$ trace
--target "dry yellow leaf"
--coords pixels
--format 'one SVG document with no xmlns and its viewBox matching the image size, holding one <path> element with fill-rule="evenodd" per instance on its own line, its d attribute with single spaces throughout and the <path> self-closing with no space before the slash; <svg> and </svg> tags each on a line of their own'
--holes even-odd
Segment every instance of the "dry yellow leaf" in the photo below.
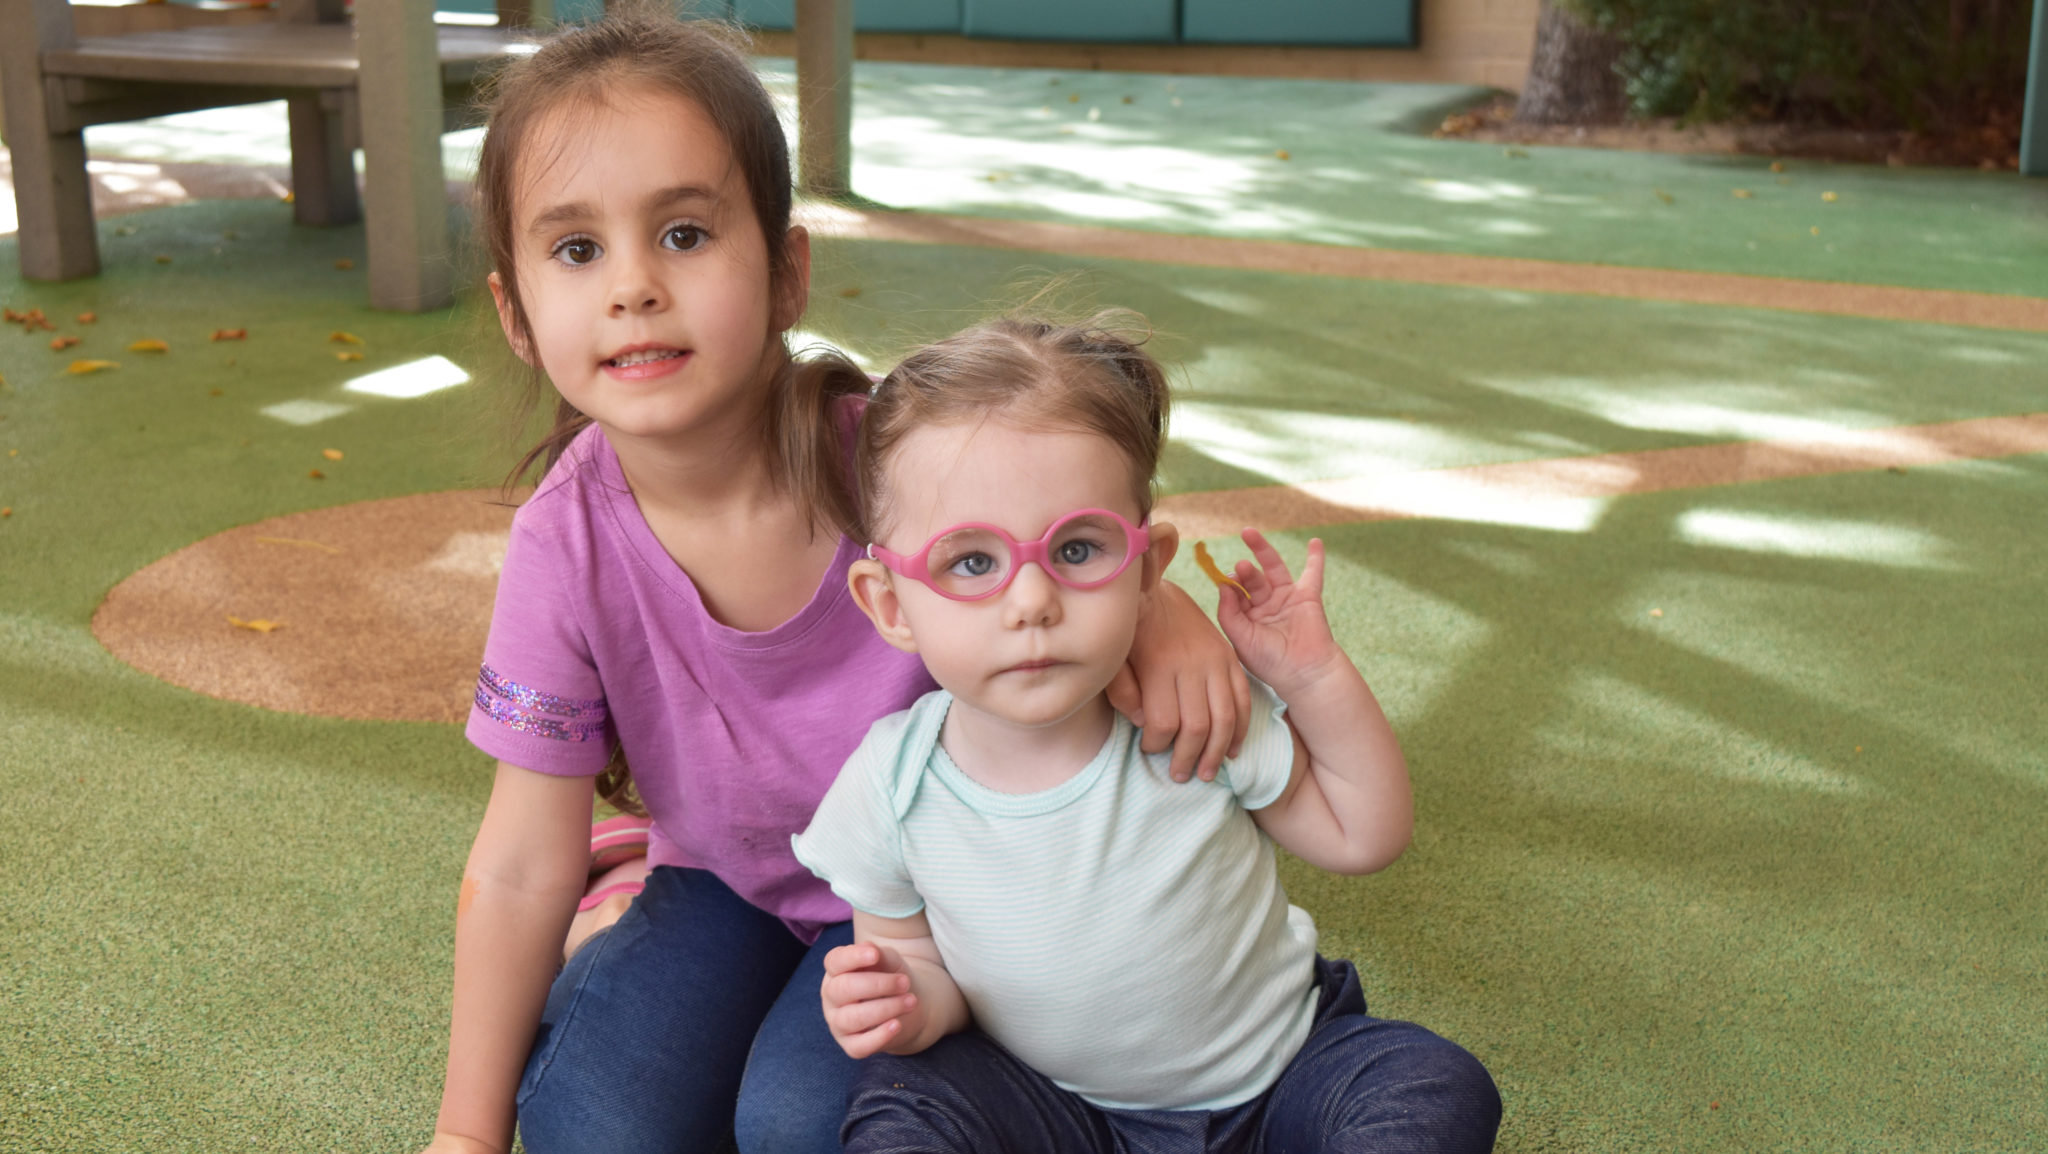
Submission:
<svg viewBox="0 0 2048 1154">
<path fill-rule="evenodd" d="M 119 368 L 118 363 L 106 360 L 75 360 L 67 366 L 67 373 L 77 375 L 89 374 Z"/>
<path fill-rule="evenodd" d="M 166 342 L 156 339 L 143 339 L 132 342 L 128 347 L 128 351 L 135 352 L 167 352 L 169 347 Z"/>
<path fill-rule="evenodd" d="M 1280 160 L 1284 161 L 1292 159 L 1289 151 L 1285 149 L 1278 149 L 1275 153 L 1275 157 Z"/>
<path fill-rule="evenodd" d="M 1653 618 L 1662 618 L 1664 614 L 1662 608 L 1653 608 L 1649 611 L 1649 615 Z"/>
<path fill-rule="evenodd" d="M 76 318 L 77 322 L 83 324 L 91 324 L 96 323 L 97 318 L 94 312 L 89 311 L 78 314 Z"/>
<path fill-rule="evenodd" d="M 1234 588 L 1249 601 L 1250 595 L 1243 585 L 1234 578 L 1223 572 L 1209 552 L 1204 542 L 1197 541 L 1194 550 L 1194 557 L 1198 567 L 1220 588 L 1226 587 Z"/>
<path fill-rule="evenodd" d="M 283 627 L 283 623 L 264 619 L 255 619 L 245 620 L 233 615 L 228 615 L 226 619 L 233 627 L 266 634 Z"/>
<path fill-rule="evenodd" d="M 209 340 L 214 342 L 227 341 L 238 341 L 245 340 L 247 336 L 247 330 L 243 327 L 233 329 L 215 329 Z"/>
<path fill-rule="evenodd" d="M 359 352 L 338 352 L 334 354 L 337 360 L 345 362 L 361 361 L 363 358 L 363 354 Z"/>
<path fill-rule="evenodd" d="M 1833 191 L 1823 191 L 1821 198 L 1824 202 L 1834 202 L 1838 200 L 1838 194 Z"/>
<path fill-rule="evenodd" d="M 1818 226 L 1811 226 L 1810 231 L 1811 235 L 1818 237 L 1820 234 L 1820 230 Z"/>
<path fill-rule="evenodd" d="M 13 511 L 11 507 L 0 507 L 0 518 L 4 518 L 11 517 Z"/>
<path fill-rule="evenodd" d="M 359 336 L 343 331 L 333 331 L 328 338 L 330 343 L 339 343 L 355 345 L 363 345 L 363 341 Z"/>
<path fill-rule="evenodd" d="M 346 271 L 354 268 L 354 261 L 346 258 L 334 260 L 334 267 L 338 270 Z"/>
<path fill-rule="evenodd" d="M 859 297 L 862 293 L 862 289 L 856 286 L 847 288 L 842 290 L 839 295 L 843 298 L 851 299 Z"/>
<path fill-rule="evenodd" d="M 339 461 L 344 459 L 344 452 L 340 450 L 331 448 L 322 449 L 322 456 L 331 461 Z"/>
<path fill-rule="evenodd" d="M 54 351 L 62 351 L 82 343 L 82 338 L 75 336 L 65 335 L 54 338 L 50 342 L 50 348 Z"/>
<path fill-rule="evenodd" d="M 288 191 L 281 195 L 280 200 L 283 203 L 290 204 L 295 203 L 295 193 Z"/>
<path fill-rule="evenodd" d="M 1774 161 L 1769 165 L 1769 170 L 1773 173 L 1782 173 L 1785 167 L 1781 161 Z"/>
<path fill-rule="evenodd" d="M 172 263 L 173 259 L 169 254 L 157 254 L 154 258 L 155 262 L 159 264 L 167 264 Z"/>
<path fill-rule="evenodd" d="M 320 469 L 311 469 L 308 473 L 309 479 L 316 480 L 325 480 L 325 475 Z"/>
<path fill-rule="evenodd" d="M 1675 198 L 1669 193 L 1661 189 L 1653 189 L 1654 194 L 1663 204 L 1670 205 L 1675 203 Z"/>
<path fill-rule="evenodd" d="M 1732 195 L 1738 199 L 1752 199 L 1753 193 L 1751 190 L 1739 188 L 1732 190 Z"/>
</svg>

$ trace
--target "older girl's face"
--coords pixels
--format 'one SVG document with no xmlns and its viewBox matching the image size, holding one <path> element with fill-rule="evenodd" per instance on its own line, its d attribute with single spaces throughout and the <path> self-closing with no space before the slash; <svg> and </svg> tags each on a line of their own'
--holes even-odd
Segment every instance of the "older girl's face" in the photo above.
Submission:
<svg viewBox="0 0 2048 1154">
<path fill-rule="evenodd" d="M 770 272 L 769 247 L 726 139 L 698 105 L 677 96 L 642 88 L 618 91 L 601 104 L 567 104 L 537 124 L 514 174 L 513 263 L 534 342 L 522 348 L 497 273 L 490 278 L 507 334 L 523 357 L 543 369 L 563 396 L 617 439 L 673 440 L 754 420 L 762 400 L 759 392 L 782 354 L 779 337 L 799 316 L 807 282 L 808 247 L 800 229 L 791 231 L 792 268 L 779 293 Z"/>
</svg>

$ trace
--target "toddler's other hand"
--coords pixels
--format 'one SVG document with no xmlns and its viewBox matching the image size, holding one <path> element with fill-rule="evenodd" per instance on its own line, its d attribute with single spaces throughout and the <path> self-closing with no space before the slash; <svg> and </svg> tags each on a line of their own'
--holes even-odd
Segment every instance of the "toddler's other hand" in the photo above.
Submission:
<svg viewBox="0 0 2048 1154">
<path fill-rule="evenodd" d="M 1228 587 L 1219 588 L 1218 622 L 1248 670 L 1269 684 L 1283 701 L 1320 676 L 1331 662 L 1349 662 L 1333 638 L 1321 598 L 1325 551 L 1319 538 L 1310 540 L 1302 577 L 1296 581 L 1278 552 L 1258 531 L 1248 528 L 1241 535 L 1259 563 L 1239 561 L 1234 576 L 1245 588 L 1249 601 Z"/>
<path fill-rule="evenodd" d="M 823 1008 L 830 1032 L 849 1056 L 858 1060 L 884 1049 L 899 1038 L 915 1036 L 922 1021 L 922 1007 L 911 988 L 911 978 L 903 959 L 897 952 L 864 941 L 830 950 L 824 959 L 826 975 L 821 988 Z"/>
</svg>

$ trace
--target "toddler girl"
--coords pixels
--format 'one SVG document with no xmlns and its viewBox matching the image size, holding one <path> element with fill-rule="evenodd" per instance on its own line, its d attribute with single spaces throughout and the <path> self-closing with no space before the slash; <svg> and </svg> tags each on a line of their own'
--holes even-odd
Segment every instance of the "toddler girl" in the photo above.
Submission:
<svg viewBox="0 0 2048 1154">
<path fill-rule="evenodd" d="M 1174 529 L 1148 518 L 1168 399 L 1161 370 L 1136 346 L 1102 329 L 1005 320 L 971 330 L 911 356 L 880 385 L 863 418 L 858 454 L 867 555 L 849 571 L 854 596 L 890 645 L 921 657 L 940 688 L 874 726 L 795 843 L 797 856 L 853 906 L 855 943 L 827 954 L 822 999 L 829 1027 L 849 1056 L 865 1058 L 844 1131 L 848 1151 L 1481 1151 L 1491 1148 L 1501 1106 L 1489 1075 L 1468 1052 L 1414 1024 L 1369 1018 L 1354 967 L 1317 956 L 1315 925 L 1281 890 L 1272 843 L 1323 869 L 1358 875 L 1388 866 L 1409 843 L 1413 813 L 1405 761 L 1372 692 L 1334 640 L 1321 604 L 1322 543 L 1313 540 L 1299 581 L 1259 533 L 1218 609 L 1221 625 L 1255 680 L 1250 734 L 1213 783 L 1177 786 L 1103 694 L 1130 649 L 1139 606 L 1176 550 Z"/>
<path fill-rule="evenodd" d="M 513 349 L 559 396 L 557 426 L 536 453 L 547 473 L 515 519 L 467 735 L 500 764 L 461 886 L 448 1069 L 433 1149 L 505 1151 L 515 1120 L 530 1151 L 714 1150 L 736 1132 L 741 1150 L 835 1150 L 852 1064 L 815 1012 L 824 952 L 850 940 L 847 906 L 792 859 L 789 844 L 868 725 L 931 688 L 920 664 L 877 639 L 850 599 L 844 575 L 859 550 L 828 527 L 851 514 L 846 455 L 869 381 L 843 359 L 792 360 L 783 340 L 807 301 L 809 252 L 805 231 L 792 226 L 787 146 L 772 103 L 743 54 L 713 28 L 631 13 L 560 35 L 501 77 L 480 158 L 476 202 L 499 319 Z M 1226 645 L 1184 594 L 1151 601 L 1130 706 L 1166 730 L 1181 717 L 1180 765 L 1219 762 L 1235 725 Z M 652 819 L 644 893 L 557 972 L 564 936 L 591 869 L 593 779 L 622 758 Z"/>
</svg>

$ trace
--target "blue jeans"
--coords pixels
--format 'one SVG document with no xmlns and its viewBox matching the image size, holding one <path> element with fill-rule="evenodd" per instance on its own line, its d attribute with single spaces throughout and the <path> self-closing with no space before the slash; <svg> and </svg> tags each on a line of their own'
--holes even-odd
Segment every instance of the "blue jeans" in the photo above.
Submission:
<svg viewBox="0 0 2048 1154">
<path fill-rule="evenodd" d="M 951 1035 L 916 1056 L 867 1058 L 854 1087 L 844 1135 L 847 1154 L 1037 1154 L 1048 1151 L 1112 1154 L 1425 1154 L 1482 1154 L 1491 1150 L 1501 1116 L 1501 1101 L 1491 1077 L 1475 1057 L 1455 1044 L 1411 1023 L 1369 1017 L 1356 970 L 1348 963 L 1317 959 L 1320 1001 L 1311 1035 L 1271 1088 L 1241 1105 L 1220 1111 L 1120 1111 L 1099 1109 L 1035 1072 L 977 1029 Z"/>
<path fill-rule="evenodd" d="M 832 1039 L 823 1019 L 819 997 L 825 951 L 851 941 L 850 923 L 835 924 L 808 948 L 774 917 L 744 901 L 712 874 L 699 870 L 657 866 L 621 920 L 586 943 L 555 978 L 517 1095 L 520 1136 L 531 1154 L 678 1152 L 705 1154 L 736 1144 L 746 1154 L 836 1154 L 848 1087 L 857 1068 Z"/>
</svg>

